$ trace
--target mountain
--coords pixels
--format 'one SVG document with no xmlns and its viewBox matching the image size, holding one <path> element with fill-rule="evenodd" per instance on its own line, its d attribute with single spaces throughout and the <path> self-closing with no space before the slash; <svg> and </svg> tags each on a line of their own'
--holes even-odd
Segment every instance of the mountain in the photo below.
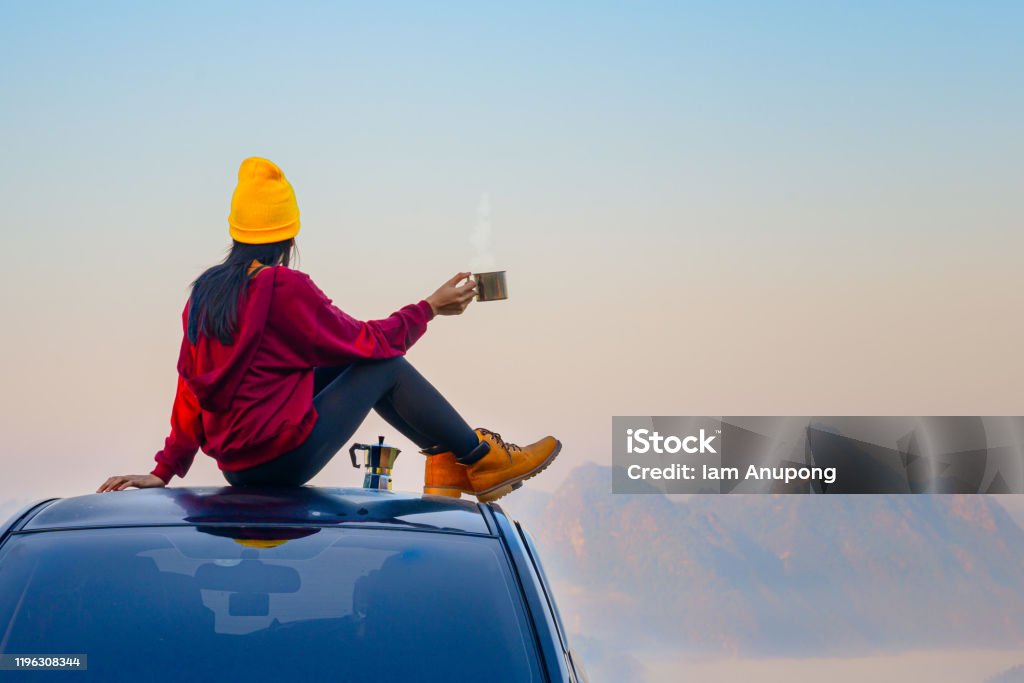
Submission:
<svg viewBox="0 0 1024 683">
<path fill-rule="evenodd" d="M 988 678 L 985 683 L 1024 683 L 1024 664 L 1005 671 L 998 675 Z"/>
<path fill-rule="evenodd" d="M 611 494 L 611 468 L 591 464 L 577 468 L 553 494 L 526 499 L 513 512 L 531 528 L 554 584 L 568 629 L 599 641 L 641 643 L 674 651 L 742 655 L 848 656 L 917 648 L 1024 646 L 1024 533 L 992 496 L 966 495 L 836 496 L 704 495 L 676 502 L 661 494 L 633 495 Z"/>
</svg>

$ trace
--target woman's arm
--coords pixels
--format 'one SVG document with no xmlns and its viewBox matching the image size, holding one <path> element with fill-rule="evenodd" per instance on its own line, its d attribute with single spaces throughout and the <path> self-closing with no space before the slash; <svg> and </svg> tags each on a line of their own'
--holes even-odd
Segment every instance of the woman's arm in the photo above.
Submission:
<svg viewBox="0 0 1024 683">
<path fill-rule="evenodd" d="M 402 355 L 424 334 L 428 322 L 438 314 L 448 315 L 464 310 L 474 294 L 475 285 L 472 281 L 460 288 L 455 285 L 470 274 L 460 272 L 429 297 L 416 303 L 405 306 L 385 319 L 361 321 L 349 315 L 336 306 L 313 282 L 307 275 L 293 271 L 298 277 L 294 298 L 287 303 L 289 315 L 293 317 L 292 330 L 310 330 L 310 362 L 316 366 L 336 365 L 361 359 L 383 359 Z"/>
<path fill-rule="evenodd" d="M 203 432 L 200 407 L 197 398 L 179 373 L 177 384 L 177 389 L 172 409 L 171 420 L 171 431 L 165 442 L 164 447 L 154 457 L 158 465 L 150 472 L 168 484 L 173 475 L 184 477 L 190 468 L 201 445 Z"/>
<path fill-rule="evenodd" d="M 321 308 L 317 317 L 316 331 L 313 342 L 314 365 L 336 365 L 356 359 L 383 359 L 402 355 L 426 332 L 427 323 L 435 316 L 431 307 L 424 299 L 417 303 L 405 306 L 386 318 L 378 320 L 361 321 L 354 318 L 332 304 Z"/>
</svg>

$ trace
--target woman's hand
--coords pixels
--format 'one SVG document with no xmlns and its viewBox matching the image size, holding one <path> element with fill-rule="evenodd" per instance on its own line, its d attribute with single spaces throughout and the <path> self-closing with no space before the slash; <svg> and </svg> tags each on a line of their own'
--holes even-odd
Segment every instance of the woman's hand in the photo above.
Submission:
<svg viewBox="0 0 1024 683">
<path fill-rule="evenodd" d="M 473 299 L 476 293 L 476 282 L 471 279 L 461 287 L 456 285 L 462 280 L 467 278 L 472 274 L 469 272 L 460 272 L 445 283 L 426 299 L 431 306 L 435 315 L 458 315 L 462 313 Z"/>
<path fill-rule="evenodd" d="M 129 487 L 145 488 L 166 487 L 166 482 L 152 474 L 146 474 L 144 475 L 131 475 L 113 476 L 109 478 L 97 489 L 96 493 L 111 491 L 123 490 Z"/>
</svg>

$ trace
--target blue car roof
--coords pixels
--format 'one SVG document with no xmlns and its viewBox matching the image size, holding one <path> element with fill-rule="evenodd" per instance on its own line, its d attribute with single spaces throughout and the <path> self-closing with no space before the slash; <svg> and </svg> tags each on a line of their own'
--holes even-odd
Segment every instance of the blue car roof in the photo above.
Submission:
<svg viewBox="0 0 1024 683">
<path fill-rule="evenodd" d="M 47 504 L 21 527 L 20 531 L 34 531 L 105 527 L 169 525 L 352 526 L 376 526 L 487 535 L 493 534 L 479 504 L 443 497 L 353 488 L 308 487 L 174 487 L 117 491 L 58 499 Z"/>
</svg>

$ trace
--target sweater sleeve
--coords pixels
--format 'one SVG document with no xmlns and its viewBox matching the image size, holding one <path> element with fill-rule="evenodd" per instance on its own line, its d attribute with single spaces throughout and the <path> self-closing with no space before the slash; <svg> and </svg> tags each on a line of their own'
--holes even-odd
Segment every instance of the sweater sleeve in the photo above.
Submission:
<svg viewBox="0 0 1024 683">
<path fill-rule="evenodd" d="M 192 464 L 201 444 L 203 431 L 200 408 L 197 399 L 179 373 L 176 393 L 171 414 L 171 432 L 165 441 L 164 448 L 153 457 L 157 463 L 151 473 L 168 483 L 174 474 L 183 478 Z"/>
<path fill-rule="evenodd" d="M 375 320 L 361 321 L 340 310 L 306 275 L 303 307 L 309 306 L 314 320 L 311 348 L 311 360 L 314 366 L 327 366 L 338 365 L 361 359 L 384 359 L 402 355 L 425 333 L 428 322 L 434 318 L 433 309 L 425 299 L 403 307 L 386 318 Z"/>
<path fill-rule="evenodd" d="M 334 365 L 357 359 L 384 359 L 402 355 L 424 334 L 428 323 L 433 316 L 432 308 L 424 299 L 417 303 L 405 306 L 384 319 L 365 321 L 359 321 L 332 305 L 322 309 L 318 317 L 317 333 L 314 342 L 314 357 L 316 365 Z"/>
</svg>

